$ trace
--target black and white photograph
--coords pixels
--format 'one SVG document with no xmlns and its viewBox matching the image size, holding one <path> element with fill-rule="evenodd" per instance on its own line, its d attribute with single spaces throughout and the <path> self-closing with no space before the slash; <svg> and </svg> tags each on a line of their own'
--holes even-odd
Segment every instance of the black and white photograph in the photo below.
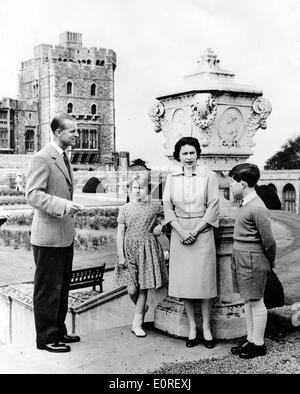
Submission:
<svg viewBox="0 0 300 394">
<path fill-rule="evenodd" d="M 0 0 L 0 41 L 1 45 L 0 80 L 0 375 L 98 375 L 101 390 L 155 391 L 160 390 L 193 391 L 200 375 L 288 375 L 300 373 L 300 128 L 299 123 L 300 49 L 300 0 L 294 0 L 38 0 Z"/>
</svg>

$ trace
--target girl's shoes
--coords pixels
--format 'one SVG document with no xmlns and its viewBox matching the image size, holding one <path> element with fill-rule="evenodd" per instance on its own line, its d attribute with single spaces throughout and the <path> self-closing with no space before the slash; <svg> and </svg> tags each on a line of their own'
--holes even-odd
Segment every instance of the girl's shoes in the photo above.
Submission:
<svg viewBox="0 0 300 394">
<path fill-rule="evenodd" d="M 138 337 L 145 337 L 146 335 L 145 331 L 139 326 L 135 326 L 134 328 L 132 325 L 132 332 Z"/>
<path fill-rule="evenodd" d="M 146 335 L 145 331 L 142 328 L 144 314 L 135 313 L 134 316 L 134 318 L 132 324 L 132 332 L 138 337 L 145 337 Z"/>
</svg>

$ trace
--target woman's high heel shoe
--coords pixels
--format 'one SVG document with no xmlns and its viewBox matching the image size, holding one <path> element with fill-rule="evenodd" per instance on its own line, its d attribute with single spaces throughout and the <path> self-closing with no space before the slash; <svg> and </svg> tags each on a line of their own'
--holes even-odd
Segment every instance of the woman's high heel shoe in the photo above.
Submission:
<svg viewBox="0 0 300 394">
<path fill-rule="evenodd" d="M 211 349 L 215 347 L 215 341 L 214 339 L 208 340 L 207 341 L 204 337 L 203 340 L 203 341 L 206 348 Z"/>
<path fill-rule="evenodd" d="M 188 338 L 186 342 L 186 347 L 189 347 L 190 348 L 195 346 L 199 344 L 200 344 L 201 341 L 199 337 L 199 332 L 197 327 L 196 332 L 196 337 L 194 339 L 190 339 Z"/>
</svg>

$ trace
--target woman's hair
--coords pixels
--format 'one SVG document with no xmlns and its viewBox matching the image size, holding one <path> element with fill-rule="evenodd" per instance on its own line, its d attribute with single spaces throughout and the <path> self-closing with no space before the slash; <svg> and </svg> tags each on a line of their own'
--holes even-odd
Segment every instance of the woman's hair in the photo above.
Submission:
<svg viewBox="0 0 300 394">
<path fill-rule="evenodd" d="M 148 188 L 148 194 L 150 193 L 151 189 L 151 183 L 150 174 L 147 172 L 149 171 L 144 171 L 140 173 L 135 173 L 134 175 L 130 177 L 127 183 L 127 186 L 128 190 L 131 190 L 133 182 L 137 182 L 140 186 L 143 186 Z"/>
<path fill-rule="evenodd" d="M 197 139 L 193 137 L 183 137 L 177 141 L 174 148 L 173 156 L 175 160 L 180 161 L 180 159 L 179 157 L 181 148 L 186 145 L 190 145 L 194 147 L 196 150 L 197 155 L 197 159 L 200 157 L 201 151 L 200 145 L 198 139 Z"/>
<path fill-rule="evenodd" d="M 258 166 L 254 164 L 248 163 L 243 163 L 237 165 L 230 170 L 229 175 L 231 178 L 238 182 L 243 181 L 247 183 L 249 187 L 254 187 L 257 183 L 260 177 L 260 172 Z"/>
</svg>

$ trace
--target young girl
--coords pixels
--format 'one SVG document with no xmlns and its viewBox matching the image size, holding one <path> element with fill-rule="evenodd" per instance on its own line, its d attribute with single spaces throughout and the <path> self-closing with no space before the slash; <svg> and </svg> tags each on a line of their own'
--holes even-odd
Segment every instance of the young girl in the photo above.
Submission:
<svg viewBox="0 0 300 394">
<path fill-rule="evenodd" d="M 118 217 L 117 248 L 118 261 L 115 270 L 117 285 L 127 285 L 128 293 L 135 306 L 135 311 L 132 326 L 132 331 L 138 338 L 147 336 L 142 327 L 144 316 L 148 309 L 146 304 L 148 289 L 158 289 L 166 283 L 167 279 L 167 269 L 164 260 L 164 256 L 161 244 L 155 237 L 160 235 L 162 228 L 161 219 L 162 221 L 163 210 L 161 204 L 157 202 L 150 201 L 148 197 L 149 189 L 150 184 L 148 180 L 148 175 L 140 174 L 136 174 L 128 185 L 130 192 L 130 202 L 125 204 L 120 208 Z"/>
</svg>

